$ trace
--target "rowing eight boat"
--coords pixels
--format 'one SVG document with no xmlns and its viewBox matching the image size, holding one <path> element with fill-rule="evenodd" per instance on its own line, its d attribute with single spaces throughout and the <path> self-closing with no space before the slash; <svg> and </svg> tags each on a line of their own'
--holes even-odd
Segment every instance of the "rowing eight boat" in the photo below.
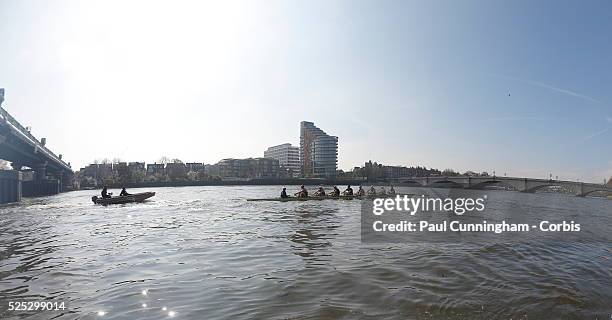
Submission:
<svg viewBox="0 0 612 320">
<path fill-rule="evenodd" d="M 325 200 L 350 200 L 357 199 L 355 200 L 365 199 L 369 199 L 389 197 L 395 197 L 395 195 L 391 196 L 392 195 L 382 196 L 383 195 L 375 196 L 377 195 L 359 196 L 355 195 L 351 196 L 345 195 L 339 196 L 320 196 L 304 197 L 274 198 L 265 198 L 251 199 L 247 199 L 247 201 L 273 201 L 282 202 L 299 201 L 320 200 L 318 201 Z M 412 196 L 412 194 L 405 194 L 408 196 Z"/>
</svg>

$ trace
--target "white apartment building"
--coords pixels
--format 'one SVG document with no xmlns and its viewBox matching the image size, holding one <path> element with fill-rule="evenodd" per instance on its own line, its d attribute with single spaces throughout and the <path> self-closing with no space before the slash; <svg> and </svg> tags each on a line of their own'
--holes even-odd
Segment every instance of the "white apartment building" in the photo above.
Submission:
<svg viewBox="0 0 612 320">
<path fill-rule="evenodd" d="M 301 165 L 299 156 L 300 152 L 299 147 L 293 146 L 289 143 L 279 145 L 270 147 L 264 152 L 264 158 L 268 158 L 278 160 L 281 170 L 283 169 L 288 170 L 290 175 L 294 177 L 299 177 L 301 172 Z"/>
</svg>

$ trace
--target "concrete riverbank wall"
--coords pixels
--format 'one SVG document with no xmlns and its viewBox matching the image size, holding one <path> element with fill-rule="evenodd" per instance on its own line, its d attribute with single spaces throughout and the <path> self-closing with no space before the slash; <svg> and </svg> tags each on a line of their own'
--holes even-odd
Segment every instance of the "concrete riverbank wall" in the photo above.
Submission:
<svg viewBox="0 0 612 320">
<path fill-rule="evenodd" d="M 61 189 L 59 180 L 51 179 L 46 180 L 35 181 L 22 181 L 22 197 L 34 197 L 41 196 L 54 195 L 60 193 Z"/>
<path fill-rule="evenodd" d="M 0 204 L 12 203 L 21 201 L 22 197 L 32 197 L 54 195 L 61 192 L 61 185 L 59 180 L 52 179 L 25 181 L 22 172 L 11 170 L 0 170 Z"/>
</svg>

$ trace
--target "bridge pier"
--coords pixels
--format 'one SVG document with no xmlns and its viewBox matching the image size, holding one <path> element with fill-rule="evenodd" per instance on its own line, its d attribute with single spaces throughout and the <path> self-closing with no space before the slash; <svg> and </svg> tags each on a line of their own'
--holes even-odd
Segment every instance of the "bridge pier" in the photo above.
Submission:
<svg viewBox="0 0 612 320">
<path fill-rule="evenodd" d="M 0 170 L 0 204 L 12 203 L 13 202 L 20 202 L 22 195 L 21 188 L 22 190 L 22 177 L 21 172 L 17 171 L 7 170 Z"/>
<path fill-rule="evenodd" d="M 67 190 L 69 190 L 72 185 L 72 176 L 69 172 L 62 170 L 55 175 L 53 177 L 57 179 L 59 184 L 59 193 L 64 192 Z"/>
<path fill-rule="evenodd" d="M 47 175 L 47 168 L 48 164 L 45 162 L 37 165 L 33 168 L 35 173 L 34 180 L 22 182 L 22 197 L 33 197 L 42 196 L 53 195 L 57 194 L 61 192 L 61 179 L 49 178 Z"/>
<path fill-rule="evenodd" d="M 20 163 L 16 162 L 12 162 L 11 165 L 12 169 L 16 171 L 21 171 L 21 168 L 24 166 Z"/>
<path fill-rule="evenodd" d="M 58 173 L 58 179 L 59 191 L 60 193 L 63 192 L 64 180 L 64 172 L 63 170 Z"/>
<path fill-rule="evenodd" d="M 47 180 L 47 163 L 42 163 L 37 166 L 34 169 L 36 173 L 36 180 L 38 181 Z"/>
</svg>

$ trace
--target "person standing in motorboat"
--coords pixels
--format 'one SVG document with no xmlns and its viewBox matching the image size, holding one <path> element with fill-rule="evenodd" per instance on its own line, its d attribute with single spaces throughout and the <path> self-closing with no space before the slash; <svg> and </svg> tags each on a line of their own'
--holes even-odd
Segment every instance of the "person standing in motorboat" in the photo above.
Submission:
<svg viewBox="0 0 612 320">
<path fill-rule="evenodd" d="M 101 194 L 102 198 L 107 199 L 107 198 L 111 198 L 112 197 L 112 193 L 109 193 L 107 189 L 107 186 L 104 186 L 101 192 Z"/>
<path fill-rule="evenodd" d="M 127 196 L 132 195 L 127 192 L 125 187 L 123 187 L 121 192 L 120 195 L 121 196 Z"/>
</svg>

